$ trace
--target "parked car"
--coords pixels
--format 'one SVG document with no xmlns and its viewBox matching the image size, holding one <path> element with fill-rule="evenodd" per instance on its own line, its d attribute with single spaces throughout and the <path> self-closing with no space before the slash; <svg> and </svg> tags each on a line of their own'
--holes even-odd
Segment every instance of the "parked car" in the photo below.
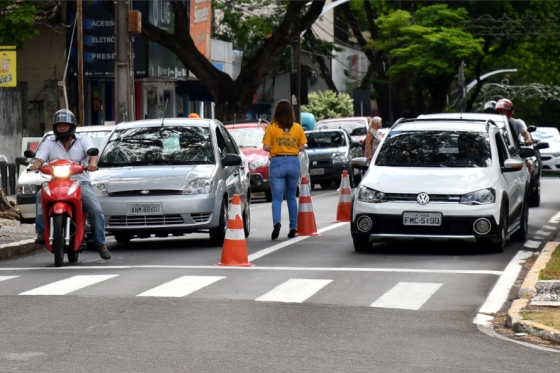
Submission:
<svg viewBox="0 0 560 373">
<path fill-rule="evenodd" d="M 106 231 L 113 234 L 117 242 L 127 242 L 134 238 L 181 236 L 188 233 L 203 232 L 209 233 L 211 245 L 222 246 L 225 237 L 228 219 L 228 208 L 235 194 L 240 195 L 242 216 L 246 238 L 250 232 L 250 197 L 249 166 L 245 157 L 223 124 L 212 119 L 167 118 L 122 123 L 117 126 L 100 156 L 98 164 L 101 169 L 93 174 L 92 185 L 97 194 L 105 216 Z"/>
<path fill-rule="evenodd" d="M 360 143 L 352 140 L 345 129 L 319 129 L 321 130 L 305 131 L 308 140 L 307 147 L 310 164 L 309 168 L 310 182 L 313 188 L 317 183 L 323 188 L 327 188 L 331 185 L 333 181 L 338 185 L 341 180 L 343 169 L 348 172 L 351 188 L 359 183 L 361 179 L 361 170 L 352 168 L 352 159 L 361 156 L 361 147 Z"/>
<path fill-rule="evenodd" d="M 347 117 L 345 118 L 324 119 L 317 122 L 315 128 L 316 130 L 323 129 L 342 129 L 346 130 L 351 137 L 353 141 L 359 142 L 361 145 L 365 139 L 367 133 L 369 122 L 367 117 Z"/>
<path fill-rule="evenodd" d="M 269 164 L 270 156 L 268 152 L 264 151 L 262 141 L 268 122 L 260 120 L 252 120 L 233 123 L 227 121 L 225 125 L 240 149 L 245 155 L 249 164 L 251 187 L 251 192 L 265 192 L 265 201 L 272 202 L 272 196 L 269 175 Z M 308 171 L 309 169 L 309 158 L 306 150 L 299 153 L 300 169 L 300 183 L 303 176 L 309 177 Z M 299 196 L 299 186 L 297 195 Z"/>
<path fill-rule="evenodd" d="M 380 144 L 367 173 L 352 197 L 351 233 L 356 251 L 364 251 L 372 248 L 372 243 L 380 241 L 392 242 L 401 240 L 426 241 L 472 242 L 487 246 L 490 250 L 500 252 L 504 250 L 507 238 L 525 241 L 528 233 L 528 199 L 530 176 L 524 158 L 535 155 L 532 149 L 522 147 L 517 154 L 509 151 L 502 130 L 493 121 L 483 122 L 468 120 L 438 120 L 422 118 L 398 120 Z M 352 162 L 365 168 L 365 158 Z"/>
<path fill-rule="evenodd" d="M 542 142 L 546 142 L 549 144 L 549 148 L 541 149 L 540 153 L 542 158 L 543 170 L 544 173 L 553 173 L 557 174 L 560 173 L 560 133 L 556 127 L 538 127 L 535 131 L 531 133 L 534 141 Z"/>
<path fill-rule="evenodd" d="M 22 172 L 18 179 L 16 201 L 21 213 L 20 222 L 23 224 L 35 224 L 36 211 L 35 200 L 37 191 L 39 190 L 43 182 L 50 181 L 50 176 L 42 174 L 38 172 Z M 116 126 L 112 125 L 100 126 L 81 126 L 76 128 L 76 132 L 89 137 L 92 141 L 94 146 L 101 150 L 104 146 L 112 131 Z M 43 137 L 36 150 L 40 148 L 41 144 L 53 135 L 53 131 L 48 131 Z"/>
<path fill-rule="evenodd" d="M 514 154 L 518 154 L 524 143 L 520 142 L 520 138 L 515 131 L 505 116 L 497 114 L 479 113 L 441 113 L 437 114 L 420 115 L 419 118 L 439 120 L 448 120 L 450 124 L 469 120 L 475 122 L 485 122 L 490 119 L 499 127 L 510 153 Z M 530 192 L 528 195 L 530 206 L 538 206 L 540 203 L 541 167 L 539 150 L 548 147 L 544 142 L 531 147 L 535 152 L 535 156 L 524 158 L 530 170 Z M 531 131 L 536 127 L 530 127 L 529 130 Z"/>
<path fill-rule="evenodd" d="M 531 174 L 530 191 L 530 207 L 537 207 L 540 205 L 541 193 L 540 189 L 543 167 L 541 150 L 549 147 L 549 143 L 542 141 L 534 141 L 532 145 L 529 146 L 525 144 L 525 139 L 520 134 L 519 139 L 521 147 L 528 147 L 534 150 L 535 155 L 531 157 L 527 157 L 526 160 Z M 532 133 L 538 129 L 534 126 L 528 126 L 528 132 Z"/>
</svg>

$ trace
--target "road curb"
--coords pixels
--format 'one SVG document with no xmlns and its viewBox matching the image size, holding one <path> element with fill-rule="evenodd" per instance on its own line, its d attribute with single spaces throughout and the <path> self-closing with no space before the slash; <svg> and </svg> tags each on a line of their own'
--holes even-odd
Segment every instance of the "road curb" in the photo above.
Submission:
<svg viewBox="0 0 560 373">
<path fill-rule="evenodd" d="M 0 260 L 40 250 L 45 249 L 44 245 L 39 245 L 35 243 L 35 239 L 27 239 L 29 240 L 24 240 L 12 243 L 4 244 L 0 245 Z"/>
<path fill-rule="evenodd" d="M 526 276 L 522 284 L 518 293 L 518 297 L 521 299 L 530 299 L 537 295 L 537 291 L 536 284 L 537 284 L 540 272 L 546 265 L 550 259 L 552 254 L 556 248 L 560 243 L 558 242 L 548 242 L 543 249 L 535 262 Z"/>
<path fill-rule="evenodd" d="M 507 319 L 508 326 L 512 327 L 515 332 L 520 332 L 525 333 L 542 338 L 543 339 L 560 343 L 560 331 L 556 329 L 528 320 L 524 320 L 520 313 L 529 303 L 529 299 L 517 299 L 512 304 L 511 308 L 508 310 Z"/>
</svg>

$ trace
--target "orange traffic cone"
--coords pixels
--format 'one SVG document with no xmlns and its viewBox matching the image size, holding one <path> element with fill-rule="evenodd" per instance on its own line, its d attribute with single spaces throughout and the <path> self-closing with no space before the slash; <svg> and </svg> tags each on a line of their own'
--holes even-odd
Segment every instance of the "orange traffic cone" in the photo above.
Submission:
<svg viewBox="0 0 560 373">
<path fill-rule="evenodd" d="M 245 238 L 244 227 L 241 213 L 240 198 L 238 194 L 234 194 L 232 202 L 228 214 L 228 221 L 226 233 L 222 251 L 221 262 L 216 265 L 222 266 L 252 266 L 254 265 L 248 262 L 248 256 Z"/>
<path fill-rule="evenodd" d="M 297 236 L 320 236 L 321 234 L 317 233 L 317 229 L 313 210 L 310 192 L 309 185 L 307 177 L 303 177 L 300 186 L 300 193 L 298 209 L 298 227 L 296 233 Z"/>
<path fill-rule="evenodd" d="M 333 222 L 350 222 L 351 214 L 351 193 L 352 193 L 350 185 L 349 178 L 347 170 L 343 170 L 340 188 L 339 189 L 339 204 L 338 204 L 336 220 Z"/>
</svg>

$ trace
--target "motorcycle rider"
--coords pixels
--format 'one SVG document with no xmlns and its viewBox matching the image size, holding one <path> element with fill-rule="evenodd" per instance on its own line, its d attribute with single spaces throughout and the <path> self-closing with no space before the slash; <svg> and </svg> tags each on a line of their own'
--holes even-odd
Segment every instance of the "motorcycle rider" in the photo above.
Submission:
<svg viewBox="0 0 560 373">
<path fill-rule="evenodd" d="M 484 106 L 484 113 L 492 114 L 496 114 L 497 113 L 495 109 L 496 101 L 492 100 L 488 101 L 487 101 Z"/>
<path fill-rule="evenodd" d="M 531 136 L 527 130 L 527 127 L 524 121 L 520 119 L 512 117 L 514 112 L 513 103 L 508 99 L 504 98 L 497 101 L 496 104 L 495 109 L 498 114 L 505 115 L 515 130 L 518 136 L 521 135 L 525 140 L 525 145 L 532 145 L 533 141 Z"/>
<path fill-rule="evenodd" d="M 87 150 L 94 147 L 90 138 L 74 132 L 77 126 L 74 114 L 69 110 L 63 109 L 56 112 L 53 117 L 52 123 L 54 136 L 47 139 L 39 148 L 34 161 L 28 170 L 38 170 L 43 163 L 59 159 L 67 159 L 84 165 L 87 171 L 97 171 L 97 156 L 87 156 Z M 105 245 L 104 216 L 101 206 L 95 195 L 90 182 L 90 176 L 88 172 L 70 176 L 72 180 L 81 181 L 82 209 L 87 213 L 90 221 L 95 246 L 102 259 L 107 260 L 111 258 L 111 254 Z M 37 236 L 35 243 L 40 244 L 45 244 L 44 232 L 44 220 L 41 199 L 41 191 L 38 191 L 36 199 L 36 214 L 35 229 Z"/>
</svg>

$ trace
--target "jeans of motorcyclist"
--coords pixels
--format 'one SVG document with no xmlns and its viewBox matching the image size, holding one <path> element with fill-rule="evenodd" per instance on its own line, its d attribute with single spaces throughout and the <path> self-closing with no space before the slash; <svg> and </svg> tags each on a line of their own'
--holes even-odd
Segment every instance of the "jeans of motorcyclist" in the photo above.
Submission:
<svg viewBox="0 0 560 373">
<path fill-rule="evenodd" d="M 289 214 L 289 229 L 297 229 L 298 214 L 298 210 L 296 198 L 296 191 L 300 173 L 300 165 L 298 157 L 273 157 L 270 162 L 269 175 L 271 185 L 272 199 L 272 205 L 273 225 L 277 223 L 281 222 L 281 211 L 282 201 L 285 193 Z"/>
<path fill-rule="evenodd" d="M 100 204 L 95 195 L 90 182 L 81 182 L 82 208 L 87 213 L 90 222 L 95 248 L 105 244 L 105 230 L 104 228 L 105 224 L 104 215 Z M 44 228 L 45 226 L 42 207 L 41 189 L 36 196 L 36 212 L 35 229 L 36 233 L 44 233 Z"/>
</svg>

